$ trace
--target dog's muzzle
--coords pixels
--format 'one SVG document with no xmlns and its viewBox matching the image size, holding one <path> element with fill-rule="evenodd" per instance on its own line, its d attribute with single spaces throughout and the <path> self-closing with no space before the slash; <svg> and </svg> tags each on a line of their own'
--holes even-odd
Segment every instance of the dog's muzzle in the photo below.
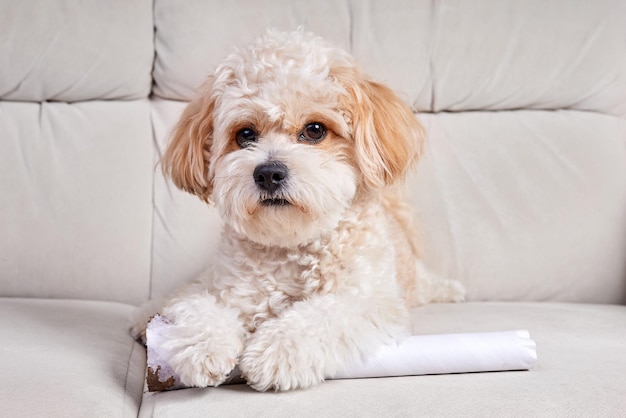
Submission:
<svg viewBox="0 0 626 418">
<path fill-rule="evenodd" d="M 288 177 L 289 171 L 286 165 L 280 162 L 270 160 L 257 166 L 253 173 L 254 181 L 258 188 L 269 197 L 263 199 L 261 203 L 265 206 L 279 206 L 288 205 L 289 203 L 286 199 L 280 198 L 277 194 L 284 187 Z"/>
</svg>

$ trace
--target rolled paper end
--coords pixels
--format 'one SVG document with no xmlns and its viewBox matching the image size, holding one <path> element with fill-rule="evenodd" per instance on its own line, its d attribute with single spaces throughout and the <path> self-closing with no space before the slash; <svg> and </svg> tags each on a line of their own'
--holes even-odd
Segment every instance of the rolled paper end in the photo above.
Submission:
<svg viewBox="0 0 626 418">
<path fill-rule="evenodd" d="M 167 362 L 167 352 L 163 346 L 163 338 L 167 333 L 170 328 L 170 322 L 164 317 L 157 314 L 150 321 L 146 330 L 147 352 L 147 363 L 146 380 L 148 391 L 152 392 L 179 389 L 185 387 L 180 382 L 179 376 L 173 370 Z"/>
<path fill-rule="evenodd" d="M 382 346 L 376 355 L 365 359 L 360 363 L 349 366 L 339 373 L 335 374 L 332 378 L 339 379 L 441 374 L 525 370 L 533 369 L 537 362 L 536 345 L 526 330 L 500 332 L 410 336 L 399 344 Z"/>
</svg>

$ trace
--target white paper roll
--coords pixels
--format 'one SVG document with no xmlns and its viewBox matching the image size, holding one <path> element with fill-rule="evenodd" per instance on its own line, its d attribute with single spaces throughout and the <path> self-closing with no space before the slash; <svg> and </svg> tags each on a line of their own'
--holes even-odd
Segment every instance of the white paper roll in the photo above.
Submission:
<svg viewBox="0 0 626 418">
<path fill-rule="evenodd" d="M 399 344 L 383 346 L 374 357 L 366 359 L 360 364 L 353 365 L 342 372 L 326 378 L 333 379 L 342 379 L 420 375 L 517 370 L 533 369 L 537 361 L 536 346 L 528 331 L 523 331 L 412 336 L 407 338 Z M 147 340 L 147 382 L 149 391 L 159 391 L 182 388 L 179 378 L 167 363 L 169 353 L 161 346 L 171 326 L 166 319 L 157 315 L 150 323 L 146 332 Z M 241 382 L 236 369 L 227 382 Z"/>
<path fill-rule="evenodd" d="M 331 378 L 335 379 L 381 377 L 478 372 L 521 370 L 532 369 L 537 363 L 536 345 L 526 330 L 501 332 L 410 336 L 397 345 L 382 346 L 375 357 L 366 359 L 363 363 L 354 365 Z"/>
</svg>

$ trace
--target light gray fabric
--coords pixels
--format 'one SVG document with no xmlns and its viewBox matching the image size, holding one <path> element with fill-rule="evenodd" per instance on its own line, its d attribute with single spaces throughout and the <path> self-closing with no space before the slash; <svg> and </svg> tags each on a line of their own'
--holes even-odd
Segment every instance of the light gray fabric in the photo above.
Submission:
<svg viewBox="0 0 626 418">
<path fill-rule="evenodd" d="M 420 0 L 358 1 L 353 0 L 312 2 L 307 0 L 291 0 L 219 2 L 192 0 L 183 8 L 175 1 L 157 1 L 155 7 L 156 41 L 155 94 L 163 98 L 188 100 L 205 77 L 233 47 L 246 43 L 270 26 L 289 31 L 302 26 L 351 51 L 367 72 L 377 79 L 388 83 L 419 111 L 503 110 L 524 108 L 547 109 L 569 108 L 625 115 L 626 56 L 623 52 L 623 40 L 626 36 L 626 4 L 620 0 L 585 1 L 535 0 L 521 2 L 488 0 L 476 3 L 458 0 L 436 2 Z"/>
<path fill-rule="evenodd" d="M 626 36 L 626 4 L 620 0 L 585 1 L 581 0 L 566 1 L 554 0 L 496 1 L 469 2 L 461 0 L 448 0 L 434 3 L 432 50 L 433 103 L 430 111 L 454 111 L 483 109 L 496 110 L 525 108 L 546 109 L 565 108 L 596 111 L 626 117 L 625 87 L 626 83 L 626 57 L 623 40 Z"/>
<path fill-rule="evenodd" d="M 425 155 L 409 182 L 409 195 L 418 215 L 426 264 L 442 275 L 460 279 L 467 287 L 469 300 L 538 300 L 619 303 L 626 301 L 626 120 L 596 113 L 565 110 L 555 112 L 522 110 L 506 112 L 468 112 L 419 115 L 428 132 Z"/>
<path fill-rule="evenodd" d="M 626 306 L 545 303 L 484 302 L 453 305 L 430 305 L 413 311 L 413 334 L 497 331 L 528 329 L 538 348 L 538 367 L 528 371 L 331 381 L 310 390 L 285 393 L 257 393 L 243 385 L 204 389 L 186 389 L 181 391 L 145 394 L 140 417 L 238 417 L 242 416 L 275 417 L 421 417 L 495 416 L 500 417 L 569 417 L 576 416 L 621 417 L 626 409 L 626 363 L 622 360 L 626 341 Z"/>
<path fill-rule="evenodd" d="M 78 2 L 68 2 L 61 0 L 39 0 L 17 1 L 8 0 L 0 2 L 0 89 L 1 100 L 32 101 L 54 100 L 59 101 L 78 101 L 94 99 L 126 99 L 147 97 L 151 86 L 150 73 L 154 54 L 152 42 L 153 36 L 152 1 L 148 0 L 82 0 Z"/>
<path fill-rule="evenodd" d="M 128 317 L 134 308 L 130 305 L 108 302 L 0 298 L 0 368 L 3 382 L 0 397 L 3 417 L 132 417 L 137 415 L 140 404 L 144 378 L 145 350 L 128 335 Z"/>
<path fill-rule="evenodd" d="M 153 152 L 150 125 L 150 108 L 147 100 L 119 102 L 92 101 L 70 104 L 58 102 L 29 103 L 0 101 L 0 194 L 2 201 L 0 208 L 0 295 L 69 298 L 103 299 L 139 303 L 148 296 L 150 269 Z"/>
</svg>

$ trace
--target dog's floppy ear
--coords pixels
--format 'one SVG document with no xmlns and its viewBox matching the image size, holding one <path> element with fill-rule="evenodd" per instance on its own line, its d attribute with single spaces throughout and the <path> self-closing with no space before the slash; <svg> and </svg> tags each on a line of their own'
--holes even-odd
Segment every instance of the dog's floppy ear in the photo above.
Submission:
<svg viewBox="0 0 626 418">
<path fill-rule="evenodd" d="M 170 142 L 161 160 L 162 167 L 165 174 L 169 176 L 177 187 L 190 193 L 196 195 L 204 201 L 208 201 L 212 188 L 212 182 L 209 176 L 208 165 L 213 132 L 213 116 L 214 102 L 211 96 L 213 77 L 210 77 L 202 86 L 194 99 L 186 107 L 173 131 Z"/>
<path fill-rule="evenodd" d="M 425 134 L 424 130 L 409 107 L 388 87 L 370 80 L 360 74 L 353 75 L 343 81 L 350 98 L 347 111 L 351 116 L 352 120 L 356 162 L 359 167 L 366 185 L 376 188 L 392 184 L 398 180 L 403 179 L 407 172 L 416 161 L 420 153 Z"/>
</svg>

